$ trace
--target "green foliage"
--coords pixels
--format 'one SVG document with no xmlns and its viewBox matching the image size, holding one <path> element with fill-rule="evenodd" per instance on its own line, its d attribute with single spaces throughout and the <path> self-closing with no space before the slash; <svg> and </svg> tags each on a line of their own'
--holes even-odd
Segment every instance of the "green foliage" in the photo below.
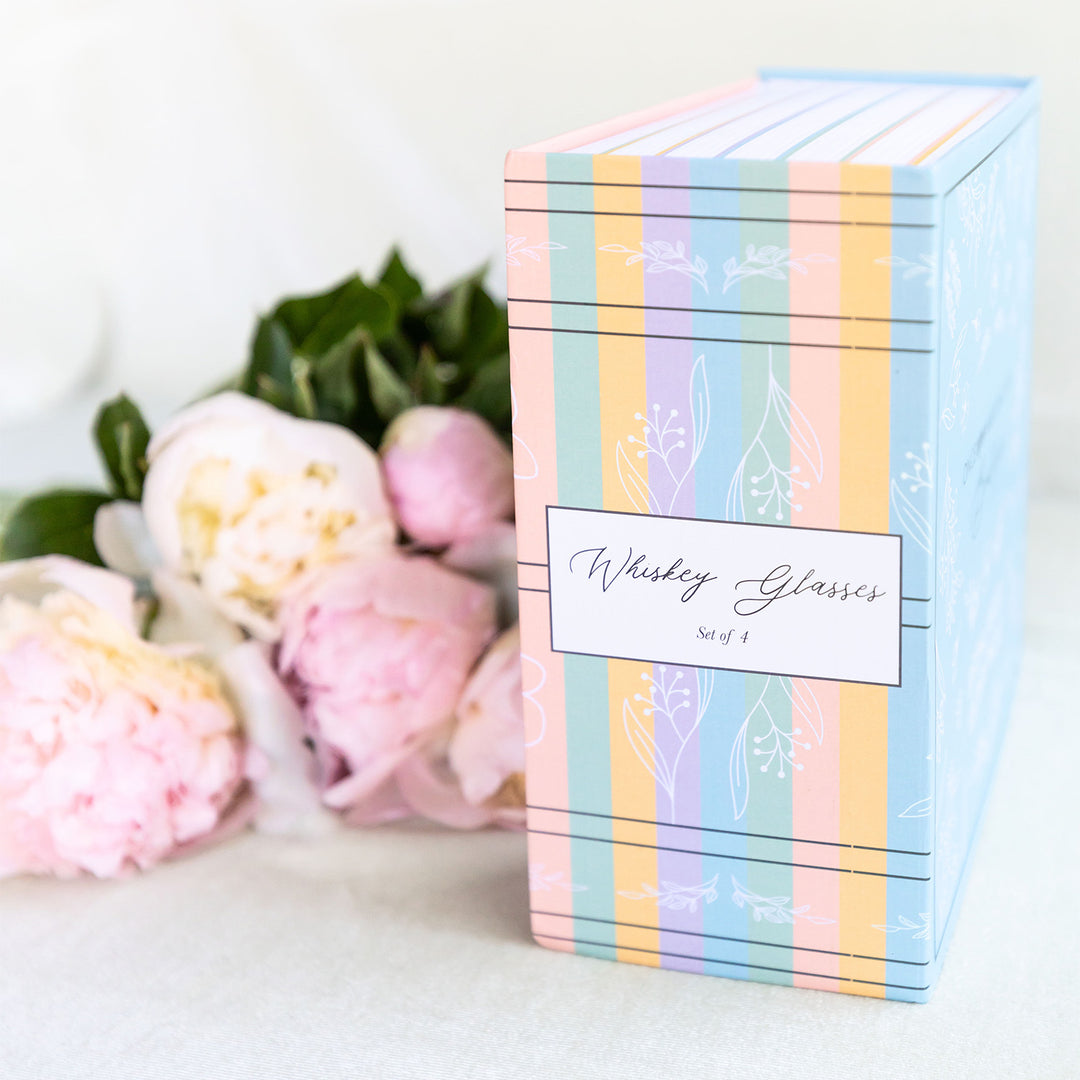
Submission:
<svg viewBox="0 0 1080 1080">
<path fill-rule="evenodd" d="M 237 389 L 294 415 L 342 424 L 377 448 L 389 423 L 402 411 L 417 404 L 453 405 L 479 413 L 509 440 L 511 419 L 507 311 L 483 289 L 483 269 L 434 296 L 425 295 L 422 285 L 394 249 L 372 285 L 353 275 L 324 293 L 285 299 L 257 322 L 246 367 L 217 390 Z M 151 433 L 135 403 L 122 394 L 100 406 L 92 431 L 107 479 L 108 491 L 55 489 L 16 501 L 0 498 L 0 561 L 62 553 L 100 566 L 92 535 L 96 510 L 114 499 L 141 500 Z"/>
<path fill-rule="evenodd" d="M 93 531 L 95 514 L 100 507 L 117 499 L 141 500 L 147 466 L 146 453 L 151 433 L 137 406 L 126 395 L 121 394 L 100 406 L 94 421 L 93 435 L 106 476 L 109 492 L 79 489 L 53 489 L 6 504 L 0 517 L 0 562 L 53 554 L 67 555 L 95 565 L 103 565 L 94 544 Z"/>
<path fill-rule="evenodd" d="M 123 393 L 99 407 L 93 430 L 99 453 L 113 492 L 119 498 L 137 501 L 141 499 L 143 483 L 147 467 L 146 451 L 150 438 L 150 432 L 137 406 Z"/>
<path fill-rule="evenodd" d="M 354 275 L 324 293 L 287 299 L 257 322 L 248 363 L 235 384 L 242 391 L 297 416 L 332 421 L 346 426 L 377 447 L 387 426 L 399 412 L 418 404 L 456 405 L 480 413 L 506 438 L 510 432 L 509 364 L 506 309 L 483 290 L 483 270 L 465 278 L 435 297 L 425 296 L 421 284 L 394 249 L 373 285 Z"/>
<path fill-rule="evenodd" d="M 68 555 L 92 564 L 102 565 L 93 541 L 93 524 L 96 511 L 104 504 L 112 501 L 112 497 L 103 493 L 83 490 L 56 489 L 26 498 L 17 503 L 6 519 L 3 535 L 0 539 L 0 562 L 52 554 Z"/>
</svg>

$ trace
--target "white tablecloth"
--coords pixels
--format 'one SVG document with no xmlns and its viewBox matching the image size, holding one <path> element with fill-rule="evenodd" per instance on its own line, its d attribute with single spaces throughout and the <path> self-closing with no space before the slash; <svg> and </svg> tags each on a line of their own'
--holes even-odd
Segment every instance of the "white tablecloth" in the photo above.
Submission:
<svg viewBox="0 0 1080 1080">
<path fill-rule="evenodd" d="M 550 952 L 528 938 L 524 837 L 494 832 L 464 835 L 411 826 L 340 834 L 305 844 L 249 835 L 133 880 L 112 883 L 23 880 L 0 883 L 0 1075 L 6 1080 L 152 1080 L 478 1078 L 618 1078 L 622 1080 L 717 1078 L 1028 1078 L 1038 1080 L 1080 1077 L 1080 937 L 1078 853 L 1080 730 L 1075 686 L 1080 650 L 1080 567 L 1076 560 L 1080 505 L 1043 502 L 1032 507 L 1027 652 L 1016 710 L 954 939 L 937 994 L 929 1005 L 909 1005 L 655 970 Z"/>
</svg>

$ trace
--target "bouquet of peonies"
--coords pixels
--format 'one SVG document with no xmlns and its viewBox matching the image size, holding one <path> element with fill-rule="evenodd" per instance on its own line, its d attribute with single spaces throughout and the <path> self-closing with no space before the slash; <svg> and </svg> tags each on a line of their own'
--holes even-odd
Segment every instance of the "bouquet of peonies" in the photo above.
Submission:
<svg viewBox="0 0 1080 1080">
<path fill-rule="evenodd" d="M 524 812 L 522 731 L 506 316 L 474 275 L 431 299 L 395 253 L 372 285 L 354 276 L 325 294 L 288 299 L 258 322 L 245 371 L 219 392 L 184 409 L 152 436 L 134 403 L 122 396 L 99 409 L 94 432 L 108 479 L 108 491 L 56 490 L 22 499 L 4 521 L 0 548 L 0 873 L 119 875 L 247 825 L 286 834 L 421 815 L 451 826 L 522 825 Z"/>
</svg>

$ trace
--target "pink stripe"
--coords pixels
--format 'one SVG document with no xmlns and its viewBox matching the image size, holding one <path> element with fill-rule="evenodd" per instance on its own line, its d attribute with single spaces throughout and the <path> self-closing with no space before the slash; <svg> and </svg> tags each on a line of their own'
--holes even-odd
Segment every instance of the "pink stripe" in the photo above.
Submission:
<svg viewBox="0 0 1080 1080">
<path fill-rule="evenodd" d="M 792 463 L 800 464 L 803 476 L 811 485 L 797 497 L 803 510 L 792 514 L 792 525 L 835 529 L 839 523 L 839 350 L 793 347 L 790 351 L 790 393 L 820 443 L 822 468 L 819 482 L 792 440 Z M 803 758 L 806 767 L 793 775 L 793 836 L 801 838 L 837 841 L 839 837 L 839 684 L 808 679 L 805 684 L 820 706 L 823 719 L 821 743 L 811 734 L 812 749 Z M 840 228 L 792 224 L 788 228 L 793 257 L 809 254 L 827 255 L 835 261 L 810 263 L 807 275 L 791 274 L 790 311 L 820 314 L 840 314 Z M 839 919 L 839 876 L 795 867 L 793 874 L 794 906 L 809 905 L 810 915 Z M 839 921 L 820 925 L 797 919 L 792 940 L 797 947 L 839 951 Z M 820 166 L 790 165 L 789 186 L 793 189 L 822 187 L 840 191 L 839 167 L 831 167 L 832 175 L 825 174 Z M 839 196 L 792 194 L 789 198 L 789 216 L 797 220 L 824 209 L 833 220 L 839 220 Z M 839 323 L 823 319 L 792 320 L 792 336 L 801 341 L 839 342 Z M 839 848 L 793 844 L 793 861 L 839 866 Z M 814 966 L 839 975 L 839 958 L 819 955 Z M 795 975 L 795 985 L 820 987 L 820 980 Z"/>
<path fill-rule="evenodd" d="M 532 144 L 522 149 L 537 152 L 563 152 L 657 120 L 702 106 L 712 101 L 718 101 L 749 89 L 757 83 L 758 79 L 752 78 L 686 97 L 655 107 L 624 115 L 614 119 L 589 126 L 569 133 Z"/>
<path fill-rule="evenodd" d="M 514 441 L 518 558 L 526 563 L 547 563 L 545 505 L 558 503 L 556 448 L 554 428 L 554 379 L 551 335 L 510 332 L 511 382 L 516 401 L 529 400 L 530 408 L 523 414 L 515 413 Z M 527 746 L 528 801 L 533 805 L 563 807 L 568 805 L 563 659 L 550 651 L 549 613 L 545 594 L 524 591 L 520 594 L 525 731 Z M 550 299 L 550 247 L 545 215 L 507 213 L 508 290 L 510 295 Z M 570 840 L 531 834 L 529 845 L 530 877 L 533 883 L 531 906 L 535 909 L 573 913 Z M 507 176 L 545 181 L 546 165 L 543 155 L 512 153 L 507 160 Z M 513 184 L 512 206 L 546 208 L 545 184 Z M 529 304 L 531 325 L 552 325 L 550 304 Z M 522 567 L 530 581 L 547 576 L 542 566 Z M 564 944 L 542 941 L 554 947 L 565 948 Z"/>
</svg>

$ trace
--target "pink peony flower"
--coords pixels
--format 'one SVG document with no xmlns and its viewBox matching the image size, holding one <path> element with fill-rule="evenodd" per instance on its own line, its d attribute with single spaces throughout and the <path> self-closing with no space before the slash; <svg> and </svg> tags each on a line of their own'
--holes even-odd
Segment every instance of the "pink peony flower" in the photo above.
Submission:
<svg viewBox="0 0 1080 1080">
<path fill-rule="evenodd" d="M 513 510 L 513 467 L 511 454 L 492 429 L 479 415 L 451 407 L 421 406 L 403 412 L 390 424 L 380 450 L 387 488 L 400 524 L 413 540 L 424 546 L 441 547 L 474 537 L 488 529 L 494 523 L 510 518 Z"/>
<path fill-rule="evenodd" d="M 518 622 L 518 568 L 515 524 L 504 521 L 492 524 L 484 531 L 472 537 L 455 542 L 440 555 L 440 560 L 444 565 L 491 585 L 496 589 L 500 624 L 504 626 Z"/>
<path fill-rule="evenodd" d="M 492 645 L 467 683 L 456 708 L 454 721 L 431 733 L 375 788 L 347 806 L 346 819 L 350 824 L 367 825 L 418 814 L 455 828 L 477 828 L 492 824 L 518 829 L 524 826 L 525 810 L 524 767 L 525 763 L 519 633 L 516 626 L 505 633 Z"/>
<path fill-rule="evenodd" d="M 468 683 L 456 711 L 457 725 L 450 742 L 448 756 L 451 767 L 459 779 L 464 797 L 471 805 L 492 804 L 494 809 L 523 807 L 523 778 L 525 767 L 525 750 L 519 629 L 515 626 L 503 634 L 490 649 Z"/>
<path fill-rule="evenodd" d="M 403 797 L 416 812 L 447 825 L 466 828 L 489 824 L 523 828 L 525 816 L 525 758 L 519 630 L 515 625 L 494 643 L 468 682 L 455 712 L 456 722 L 442 753 L 429 753 L 407 763 L 398 771 L 397 778 Z"/>
<path fill-rule="evenodd" d="M 216 676 L 200 662 L 142 640 L 137 634 L 132 585 L 119 575 L 58 556 L 0 566 L 0 876 L 21 873 L 52 873 L 66 878 L 84 871 L 106 878 L 148 866 L 216 829 L 242 786 L 244 757 L 236 718 Z"/>
<path fill-rule="evenodd" d="M 323 568 L 286 602 L 283 611 L 283 634 L 278 656 L 278 669 L 296 690 L 323 766 L 326 804 L 341 809 L 367 799 L 424 740 L 451 717 L 472 666 L 495 633 L 494 596 L 490 588 L 449 571 L 429 557 L 388 556 L 381 559 L 347 562 Z"/>
</svg>

